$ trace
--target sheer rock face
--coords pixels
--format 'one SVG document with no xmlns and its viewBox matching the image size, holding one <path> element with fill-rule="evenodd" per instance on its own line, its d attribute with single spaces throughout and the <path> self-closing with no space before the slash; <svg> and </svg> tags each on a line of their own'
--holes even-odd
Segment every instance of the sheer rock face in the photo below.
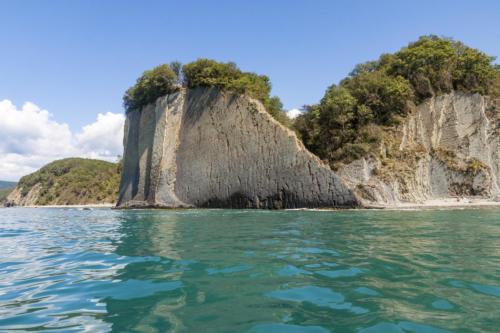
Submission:
<svg viewBox="0 0 500 333">
<path fill-rule="evenodd" d="M 339 170 L 339 174 L 352 188 L 356 188 L 357 195 L 366 203 L 396 204 L 402 202 L 419 202 L 427 200 L 453 197 L 472 196 L 495 199 L 500 195 L 500 107 L 498 102 L 477 94 L 467 94 L 454 92 L 430 99 L 420 105 L 406 118 L 394 139 L 399 145 L 400 156 L 394 159 L 388 158 L 373 158 L 357 160 Z M 396 166 L 391 168 L 387 164 Z"/>
<path fill-rule="evenodd" d="M 188 90 L 182 89 L 178 92 L 161 98 L 141 110 L 128 113 L 125 129 L 123 170 L 117 207 L 212 207 L 235 208 L 288 208 L 311 207 L 352 207 L 358 205 L 358 201 L 353 193 L 335 173 L 315 156 L 307 151 L 294 133 L 277 122 L 266 112 L 261 103 L 248 97 L 212 88 L 198 88 Z"/>
<path fill-rule="evenodd" d="M 12 206 L 32 206 L 36 205 L 37 201 L 38 201 L 40 192 L 42 188 L 39 182 L 32 187 L 26 195 L 22 196 L 22 189 L 18 186 L 8 195 L 4 204 L 4 205 L 9 207 Z"/>
</svg>

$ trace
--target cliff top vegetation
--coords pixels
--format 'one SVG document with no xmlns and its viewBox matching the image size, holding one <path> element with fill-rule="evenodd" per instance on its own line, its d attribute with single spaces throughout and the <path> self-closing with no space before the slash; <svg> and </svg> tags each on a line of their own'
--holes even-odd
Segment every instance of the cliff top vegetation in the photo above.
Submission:
<svg viewBox="0 0 500 333">
<path fill-rule="evenodd" d="M 377 60 L 357 65 L 349 75 L 337 85 L 330 86 L 319 103 L 308 107 L 306 112 L 295 120 L 294 126 L 307 148 L 324 160 L 328 160 L 334 169 L 338 162 L 348 162 L 377 151 L 386 133 L 385 127 L 396 125 L 409 111 L 413 106 L 430 97 L 450 92 L 454 90 L 469 93 L 475 93 L 500 97 L 500 67 L 493 63 L 494 58 L 480 51 L 448 38 L 443 38 L 431 35 L 422 37 L 393 54 L 384 54 Z"/>
<path fill-rule="evenodd" d="M 135 110 L 155 101 L 157 98 L 176 91 L 182 86 L 193 88 L 202 86 L 209 87 L 218 87 L 222 89 L 248 95 L 262 102 L 268 112 L 276 119 L 284 124 L 288 124 L 288 119 L 283 110 L 283 105 L 277 96 L 270 97 L 271 83 L 267 76 L 240 70 L 234 62 L 225 63 L 203 58 L 182 66 L 179 62 L 160 65 L 143 73 L 134 86 L 128 89 L 124 96 L 124 106 L 127 111 Z"/>
</svg>

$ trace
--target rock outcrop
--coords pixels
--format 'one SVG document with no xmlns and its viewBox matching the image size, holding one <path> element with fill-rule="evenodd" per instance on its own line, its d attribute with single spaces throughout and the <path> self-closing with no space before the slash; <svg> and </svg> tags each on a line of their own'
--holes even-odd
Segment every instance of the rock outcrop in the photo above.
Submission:
<svg viewBox="0 0 500 333">
<path fill-rule="evenodd" d="M 41 188 L 41 184 L 37 184 L 31 188 L 24 196 L 20 187 L 16 187 L 7 197 L 4 205 L 9 207 L 12 206 L 32 206 L 37 205 L 38 200 Z"/>
<path fill-rule="evenodd" d="M 268 114 L 260 102 L 246 96 L 211 88 L 181 89 L 177 92 L 163 97 L 139 110 L 128 112 L 125 128 L 123 170 L 117 207 L 212 207 L 235 208 L 288 208 L 311 207 L 351 207 L 359 205 L 355 195 L 333 171 L 315 156 L 307 151 L 292 131 L 281 125 Z"/>
<path fill-rule="evenodd" d="M 430 99 L 418 106 L 391 135 L 393 140 L 392 144 L 398 152 L 392 156 L 387 156 L 385 151 L 387 147 L 382 147 L 380 157 L 362 158 L 340 168 L 339 175 L 355 190 L 358 197 L 366 204 L 385 204 L 392 205 L 404 202 L 421 202 L 431 199 L 458 197 L 477 197 L 495 199 L 500 195 L 500 107 L 499 102 L 477 94 L 467 94 L 455 92 Z"/>
</svg>

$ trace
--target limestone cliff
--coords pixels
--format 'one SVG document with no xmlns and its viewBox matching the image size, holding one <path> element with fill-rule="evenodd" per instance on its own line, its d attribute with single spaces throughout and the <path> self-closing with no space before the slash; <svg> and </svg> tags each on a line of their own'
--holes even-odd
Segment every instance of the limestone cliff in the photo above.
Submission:
<svg viewBox="0 0 500 333">
<path fill-rule="evenodd" d="M 353 193 L 335 173 L 315 156 L 308 152 L 292 131 L 282 126 L 267 113 L 260 102 L 249 97 L 212 88 L 181 89 L 177 92 L 163 97 L 139 110 L 128 112 L 125 126 L 123 171 L 117 207 L 216 207 L 241 208 L 355 207 L 359 203 Z"/>
<path fill-rule="evenodd" d="M 382 146 L 379 156 L 357 160 L 340 168 L 339 175 L 355 190 L 358 197 L 366 204 L 397 204 L 401 202 L 421 202 L 431 199 L 454 197 L 478 197 L 494 199 L 500 195 L 500 109 L 499 102 L 477 94 L 467 94 L 454 92 L 430 99 L 415 108 L 411 114 L 403 120 L 401 125 L 387 133 L 388 140 Z"/>
</svg>

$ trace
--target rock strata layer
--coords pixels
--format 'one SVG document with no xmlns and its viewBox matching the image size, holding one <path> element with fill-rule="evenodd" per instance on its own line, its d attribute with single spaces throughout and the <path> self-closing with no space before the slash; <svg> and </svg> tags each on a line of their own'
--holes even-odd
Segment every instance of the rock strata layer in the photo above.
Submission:
<svg viewBox="0 0 500 333">
<path fill-rule="evenodd" d="M 352 207 L 358 205 L 358 201 L 353 193 L 331 169 L 305 148 L 292 131 L 281 125 L 268 114 L 260 102 L 249 97 L 212 88 L 185 89 L 161 98 L 139 110 L 128 113 L 125 128 L 123 170 L 117 207 L 195 207 L 250 208 Z"/>
<path fill-rule="evenodd" d="M 500 191 L 500 102 L 477 94 L 466 94 L 458 92 L 448 94 L 429 99 L 417 107 L 403 122 L 391 136 L 398 149 L 398 156 L 384 156 L 384 147 L 382 147 L 381 156 L 357 160 L 341 168 L 338 173 L 356 192 L 357 196 L 366 204 L 375 203 L 393 205 L 406 202 L 415 203 L 445 198 L 478 197 L 487 199 L 498 200 Z"/>
</svg>

